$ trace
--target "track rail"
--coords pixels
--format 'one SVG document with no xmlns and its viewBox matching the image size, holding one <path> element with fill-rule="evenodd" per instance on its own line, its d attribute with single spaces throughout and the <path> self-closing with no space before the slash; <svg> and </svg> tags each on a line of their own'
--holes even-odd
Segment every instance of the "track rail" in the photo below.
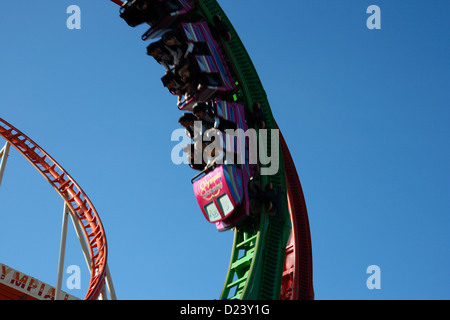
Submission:
<svg viewBox="0 0 450 320">
<path fill-rule="evenodd" d="M 311 239 L 307 209 L 303 192 L 296 168 L 285 140 L 280 131 L 280 140 L 285 164 L 287 183 L 289 212 L 291 217 L 291 234 L 286 249 L 286 253 L 282 284 L 281 295 L 281 300 L 310 300 L 314 299 L 312 257 Z"/>
<path fill-rule="evenodd" d="M 91 261 L 91 276 L 88 290 L 84 299 L 87 300 L 93 300 L 97 299 L 103 288 L 105 283 L 107 256 L 107 245 L 105 232 L 98 214 L 91 202 L 87 196 L 76 182 L 53 158 L 26 135 L 4 120 L 0 117 L 0 135 L 18 150 L 44 177 L 64 200 L 82 228 L 89 250 Z"/>
</svg>

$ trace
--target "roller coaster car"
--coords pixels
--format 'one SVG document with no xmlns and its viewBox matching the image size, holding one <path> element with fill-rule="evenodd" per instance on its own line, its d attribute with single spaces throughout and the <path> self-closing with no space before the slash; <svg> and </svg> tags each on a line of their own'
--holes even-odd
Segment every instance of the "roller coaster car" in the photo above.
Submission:
<svg viewBox="0 0 450 320">
<path fill-rule="evenodd" d="M 147 23 L 152 27 L 141 37 L 145 40 L 151 37 L 155 37 L 159 34 L 156 32 L 160 30 L 163 32 L 172 25 L 185 14 L 193 8 L 193 4 L 188 0 L 128 0 L 123 3 L 120 9 L 120 17 L 124 19 L 127 24 L 132 27 L 135 27 L 144 23 Z"/>
<path fill-rule="evenodd" d="M 214 98 L 223 96 L 226 93 L 232 91 L 236 88 L 234 80 L 231 75 L 218 43 L 213 37 L 207 23 L 205 22 L 198 22 L 194 23 L 181 23 L 182 30 L 183 30 L 188 42 L 198 42 L 205 43 L 208 47 L 210 55 L 194 55 L 193 59 L 196 69 L 201 73 L 211 78 L 219 79 L 218 84 L 212 85 L 211 84 L 204 86 L 194 95 L 182 102 L 178 109 L 182 110 L 191 111 L 193 106 L 197 102 L 204 102 Z"/>
<path fill-rule="evenodd" d="M 211 171 L 198 180 L 194 181 L 199 175 L 193 178 L 193 186 L 197 201 L 206 219 L 211 223 L 215 223 L 218 231 L 224 231 L 230 229 L 243 221 L 250 213 L 247 189 L 247 185 L 250 179 L 246 171 L 235 165 L 219 165 Z"/>
<path fill-rule="evenodd" d="M 214 99 L 214 104 L 213 102 L 215 116 L 221 119 L 229 121 L 235 123 L 237 128 L 243 129 L 245 132 L 248 128 L 246 123 L 245 110 L 244 106 L 238 103 L 233 103 L 219 99 Z"/>
<path fill-rule="evenodd" d="M 222 160 L 226 163 L 230 163 L 230 156 L 232 159 L 232 163 L 245 164 L 244 167 L 250 177 L 252 174 L 253 166 L 248 165 L 249 155 L 248 141 L 245 140 L 245 131 L 249 128 L 246 123 L 244 106 L 240 104 L 217 99 L 215 99 L 208 102 L 208 104 L 212 109 L 212 116 L 219 119 L 217 136 L 218 135 L 221 143 L 217 145 L 222 148 L 218 151 L 223 154 Z M 205 163 L 195 165 L 190 157 L 194 152 L 191 147 L 188 154 L 189 155 L 188 160 L 191 168 L 197 170 L 202 171 L 205 167 Z M 243 129 L 244 135 L 229 135 L 223 133 L 228 129 L 234 130 L 239 129 Z M 211 127 L 214 124 L 210 123 Z"/>
<path fill-rule="evenodd" d="M 220 130 L 223 149 L 223 153 L 226 154 L 224 164 L 217 165 L 207 168 L 199 173 L 191 180 L 193 184 L 194 192 L 200 207 L 206 219 L 210 222 L 216 224 L 216 228 L 220 231 L 228 230 L 244 221 L 250 214 L 250 204 L 248 192 L 248 186 L 250 181 L 250 177 L 254 176 L 256 170 L 255 166 L 249 164 L 248 153 L 248 144 L 245 140 L 239 141 L 236 137 L 225 135 Z M 236 128 L 246 130 L 244 106 L 236 103 L 231 103 L 223 100 L 215 99 L 213 102 L 215 116 L 230 123 L 236 124 Z M 233 140 L 233 148 L 228 144 Z M 235 162 L 243 154 L 242 159 Z M 231 154 L 233 161 L 228 158 Z M 238 162 L 238 164 L 229 164 Z"/>
<path fill-rule="evenodd" d="M 154 39 L 160 36 L 175 25 L 188 13 L 194 8 L 194 4 L 189 0 L 169 0 L 171 1 L 163 0 L 157 0 L 161 6 L 166 6 L 166 13 L 160 20 L 156 25 L 154 25 L 142 35 L 142 40 Z"/>
</svg>

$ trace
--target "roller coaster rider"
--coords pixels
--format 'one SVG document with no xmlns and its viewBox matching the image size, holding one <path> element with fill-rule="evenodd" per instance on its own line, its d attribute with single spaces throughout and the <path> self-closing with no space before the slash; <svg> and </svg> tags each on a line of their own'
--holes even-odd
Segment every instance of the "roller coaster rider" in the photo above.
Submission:
<svg viewBox="0 0 450 320">
<path fill-rule="evenodd" d="M 174 71 L 170 71 L 165 74 L 161 79 L 163 86 L 167 88 L 171 94 L 176 95 L 177 95 L 178 98 L 177 105 L 181 105 L 182 97 L 185 95 L 186 91 L 186 85 L 181 79 L 178 74 L 173 72 Z"/>
<path fill-rule="evenodd" d="M 203 156 L 206 147 L 210 142 L 205 142 L 203 138 L 209 128 L 202 123 L 198 131 L 199 127 L 195 128 L 195 123 L 200 121 L 191 113 L 184 113 L 179 119 L 179 124 L 186 129 L 186 135 L 193 140 L 193 143 L 186 145 L 182 150 L 187 154 L 187 158 L 192 168 L 198 170 L 202 170 L 209 164 L 204 161 Z M 200 163 L 195 163 L 194 159 L 201 159 Z M 209 155 L 208 159 L 212 157 Z"/>
<path fill-rule="evenodd" d="M 207 102 L 197 102 L 193 107 L 193 113 L 197 119 L 203 121 L 204 125 L 210 128 L 215 128 L 223 132 L 228 129 L 237 130 L 237 125 L 231 121 L 217 117 L 215 114 L 215 100 L 211 100 Z"/>
<path fill-rule="evenodd" d="M 187 113 L 182 114 L 178 121 L 180 125 L 186 129 L 186 135 L 194 141 L 194 142 L 198 141 L 202 141 L 202 143 L 206 140 L 205 144 L 207 145 L 210 139 L 204 139 L 203 137 L 209 129 L 216 129 L 207 122 L 203 120 L 199 120 L 193 113 Z"/>
<path fill-rule="evenodd" d="M 161 38 L 161 40 L 152 43 L 148 46 L 147 47 L 147 55 L 152 56 L 159 64 L 163 66 L 167 74 L 174 66 L 174 60 L 173 56 L 168 50 Z"/>
<path fill-rule="evenodd" d="M 206 87 L 210 85 L 214 85 L 215 86 L 219 85 L 219 81 L 209 74 L 201 72 L 200 71 L 192 55 L 189 55 L 186 60 L 184 60 L 183 64 L 178 66 L 175 70 L 175 72 L 180 78 L 185 85 L 185 99 L 187 100 L 193 96 L 195 96 L 198 92 L 202 90 Z"/>
<path fill-rule="evenodd" d="M 206 43 L 200 42 L 195 42 L 187 41 L 183 31 L 179 26 L 174 29 L 170 30 L 163 34 L 162 39 L 167 48 L 173 56 L 175 66 L 181 65 L 185 62 L 189 55 L 211 55 L 210 51 Z"/>
<path fill-rule="evenodd" d="M 197 65 L 193 60 L 193 55 L 188 54 L 187 58 L 182 60 L 182 64 L 177 66 L 174 69 L 170 69 L 168 63 L 172 63 L 171 57 L 165 56 L 166 61 L 161 61 L 166 70 L 166 74 L 161 78 L 162 84 L 174 95 L 178 96 L 177 104 L 179 107 L 182 103 L 182 98 L 184 94 L 185 101 L 208 85 L 219 85 L 220 81 L 214 78 L 214 76 L 203 73 L 199 71 Z M 158 54 L 158 52 L 162 52 L 158 48 L 161 44 L 156 43 L 152 46 L 149 46 L 148 51 L 152 50 L 150 55 L 154 57 L 157 62 L 160 57 L 155 58 Z"/>
<path fill-rule="evenodd" d="M 195 121 L 199 120 L 191 113 L 184 113 L 179 119 L 178 121 L 180 125 L 184 127 L 186 130 L 186 134 L 189 138 L 194 139 L 195 131 Z"/>
<path fill-rule="evenodd" d="M 197 102 L 193 107 L 192 111 L 194 115 L 196 118 L 204 123 L 204 125 L 210 128 L 214 127 L 215 128 L 219 128 L 220 120 L 220 119 L 215 116 L 213 108 L 210 104 L 212 102 Z"/>
<path fill-rule="evenodd" d="M 178 96 L 177 106 L 181 106 L 183 96 L 187 100 L 208 85 L 217 85 L 218 81 L 212 77 L 199 71 L 195 63 L 192 63 L 190 55 L 183 65 L 179 66 L 173 70 L 169 70 L 161 79 L 164 86 L 168 89 L 171 94 Z"/>
<path fill-rule="evenodd" d="M 172 12 L 180 9 L 181 7 L 180 3 L 176 0 L 167 0 L 163 1 L 153 0 L 129 0 L 124 3 L 121 9 L 120 13 L 120 17 L 124 19 L 129 26 L 135 27 L 143 23 L 147 23 L 152 27 L 158 24 L 161 20 Z"/>
</svg>

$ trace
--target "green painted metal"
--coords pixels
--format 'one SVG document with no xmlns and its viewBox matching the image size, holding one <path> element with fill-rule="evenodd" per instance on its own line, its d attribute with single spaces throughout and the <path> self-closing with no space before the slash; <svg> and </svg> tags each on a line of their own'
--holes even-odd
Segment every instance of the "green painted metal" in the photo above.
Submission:
<svg viewBox="0 0 450 320">
<path fill-rule="evenodd" d="M 278 150 L 271 150 L 271 130 L 268 130 L 267 153 L 278 152 L 279 156 L 279 169 L 276 175 L 261 176 L 261 185 L 264 189 L 266 184 L 270 182 L 275 190 L 279 191 L 282 196 L 281 212 L 275 215 L 262 214 L 251 222 L 236 228 L 229 268 L 220 299 L 263 300 L 275 300 L 280 299 L 281 284 L 286 246 L 290 233 L 290 221 L 286 193 L 286 181 L 283 157 L 280 144 Z M 266 129 L 278 129 L 271 111 L 266 94 L 255 68 L 244 46 L 229 20 L 216 0 L 199 0 L 198 5 L 202 13 L 211 22 L 215 15 L 219 15 L 228 27 L 232 37 L 231 41 L 223 42 L 237 76 L 242 97 L 251 110 L 254 103 L 258 102 L 265 117 Z"/>
</svg>

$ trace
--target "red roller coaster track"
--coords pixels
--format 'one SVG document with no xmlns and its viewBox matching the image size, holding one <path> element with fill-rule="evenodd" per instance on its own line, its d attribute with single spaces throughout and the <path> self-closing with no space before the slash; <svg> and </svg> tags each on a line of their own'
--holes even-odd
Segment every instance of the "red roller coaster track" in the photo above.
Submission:
<svg viewBox="0 0 450 320">
<path fill-rule="evenodd" d="M 314 295 L 312 271 L 312 252 L 310 231 L 306 205 L 302 188 L 294 162 L 283 136 L 280 130 L 280 139 L 286 173 L 288 202 L 291 219 L 291 234 L 286 249 L 285 262 L 282 281 L 281 300 L 314 300 Z"/>
<path fill-rule="evenodd" d="M 88 291 L 84 299 L 87 300 L 93 300 L 97 299 L 103 288 L 105 283 L 107 255 L 107 244 L 104 229 L 97 212 L 89 199 L 73 178 L 47 153 L 32 140 L 24 134 L 7 122 L 0 118 L 0 135 L 18 150 L 45 178 L 55 189 L 67 204 L 73 215 L 77 218 L 79 223 L 82 228 L 89 250 L 91 265 L 91 277 Z"/>
</svg>

